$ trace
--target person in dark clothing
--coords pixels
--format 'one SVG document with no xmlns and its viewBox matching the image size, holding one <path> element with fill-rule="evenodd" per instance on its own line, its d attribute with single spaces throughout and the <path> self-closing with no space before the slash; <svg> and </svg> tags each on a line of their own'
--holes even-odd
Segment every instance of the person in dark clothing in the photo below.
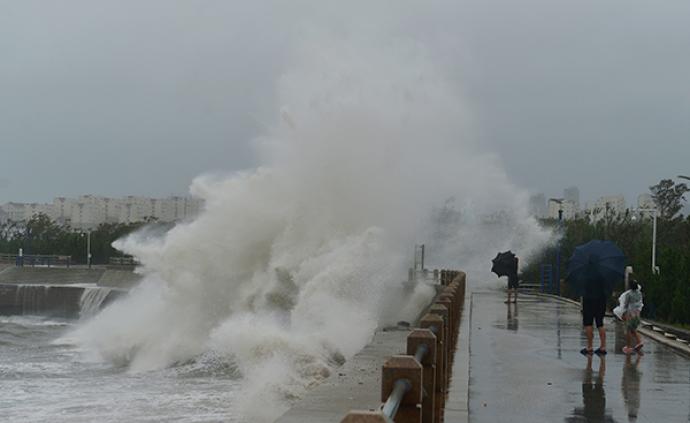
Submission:
<svg viewBox="0 0 690 423">
<path fill-rule="evenodd" d="M 507 299 L 505 302 L 506 304 L 511 303 L 511 293 L 515 294 L 514 295 L 513 303 L 516 303 L 517 301 L 518 292 L 517 291 L 519 283 L 518 274 L 518 257 L 515 257 L 513 263 L 511 271 L 508 275 L 508 280 Z"/>
<path fill-rule="evenodd" d="M 582 305 L 583 326 L 587 340 L 587 346 L 580 351 L 582 354 L 587 355 L 594 353 L 600 355 L 606 355 L 606 333 L 603 320 L 606 308 L 606 293 L 604 287 L 605 285 L 595 277 L 585 286 L 585 291 L 583 296 Z M 593 350 L 593 326 L 596 322 L 600 340 L 600 346 L 597 350 Z"/>
</svg>

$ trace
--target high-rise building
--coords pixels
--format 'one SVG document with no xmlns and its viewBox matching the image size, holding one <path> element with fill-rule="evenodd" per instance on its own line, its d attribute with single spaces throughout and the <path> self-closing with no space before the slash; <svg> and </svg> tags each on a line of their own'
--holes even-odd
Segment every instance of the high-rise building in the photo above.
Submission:
<svg viewBox="0 0 690 423">
<path fill-rule="evenodd" d="M 559 212 L 562 211 L 562 216 L 563 220 L 567 220 L 572 219 L 576 217 L 577 211 L 573 203 L 564 199 L 558 198 L 551 198 L 548 202 L 548 217 L 552 219 L 559 219 Z"/>
<path fill-rule="evenodd" d="M 608 196 L 603 196 L 596 200 L 591 210 L 591 219 L 594 221 L 600 220 L 606 218 L 611 218 L 626 212 L 626 203 L 623 195 L 612 195 Z"/>
<path fill-rule="evenodd" d="M 7 203 L 0 206 L 0 222 L 10 220 L 19 222 L 28 220 L 35 214 L 42 213 L 47 215 L 59 224 L 67 224 L 76 229 L 93 229 L 103 223 L 132 223 L 144 221 L 150 218 L 163 222 L 171 222 L 191 218 L 200 212 L 203 205 L 203 200 L 197 198 L 172 196 L 167 198 L 161 199 L 133 196 L 121 198 L 110 198 L 91 195 L 84 195 L 75 199 L 62 197 L 56 197 L 52 203 Z"/>
<path fill-rule="evenodd" d="M 580 209 L 580 194 L 579 190 L 576 186 L 572 186 L 564 189 L 564 200 L 569 202 L 575 207 L 576 211 Z"/>
<path fill-rule="evenodd" d="M 23 203 L 7 202 L 2 207 L 7 217 L 7 219 L 12 221 L 17 222 L 23 221 L 28 218 L 26 215 L 26 205 Z"/>
<path fill-rule="evenodd" d="M 53 201 L 53 214 L 52 219 L 61 224 L 66 224 L 71 221 L 72 213 L 72 208 L 76 200 L 63 197 L 56 197 Z"/>
</svg>

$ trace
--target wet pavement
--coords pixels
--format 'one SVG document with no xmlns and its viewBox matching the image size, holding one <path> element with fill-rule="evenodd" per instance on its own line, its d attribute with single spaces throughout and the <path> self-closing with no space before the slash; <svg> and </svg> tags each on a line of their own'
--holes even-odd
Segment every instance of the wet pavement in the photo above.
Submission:
<svg viewBox="0 0 690 423">
<path fill-rule="evenodd" d="M 625 356 L 621 351 L 625 341 L 622 326 L 613 324 L 611 319 L 606 319 L 609 354 L 604 357 L 586 357 L 578 353 L 585 343 L 578 306 L 545 297 L 521 295 L 518 304 L 505 305 L 504 293 L 499 291 L 483 291 L 471 293 L 470 336 L 469 418 L 472 423 L 491 422 L 690 422 L 690 359 L 665 346 L 645 338 L 645 355 Z"/>
</svg>

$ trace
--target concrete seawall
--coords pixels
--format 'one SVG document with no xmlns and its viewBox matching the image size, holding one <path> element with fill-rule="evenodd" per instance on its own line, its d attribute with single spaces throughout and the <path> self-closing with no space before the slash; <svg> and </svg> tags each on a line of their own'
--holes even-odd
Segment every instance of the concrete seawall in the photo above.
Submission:
<svg viewBox="0 0 690 423">
<path fill-rule="evenodd" d="M 94 284 L 100 286 L 123 289 L 129 289 L 138 283 L 141 279 L 141 275 L 134 273 L 132 269 L 122 270 L 118 269 L 104 268 L 87 269 L 81 268 L 31 267 L 19 267 L 11 266 L 0 270 L 0 284 L 34 284 L 49 285 Z"/>
<path fill-rule="evenodd" d="M 0 315 L 38 315 L 67 318 L 78 318 L 85 307 L 101 308 L 122 296 L 142 278 L 129 270 L 101 269 L 18 267 L 11 266 L 0 270 Z M 84 296 L 87 291 L 100 290 L 96 295 Z"/>
<path fill-rule="evenodd" d="M 36 315 L 65 318 L 79 318 L 82 311 L 82 299 L 84 292 L 90 288 L 82 286 L 73 286 L 59 285 L 55 286 L 34 284 L 0 284 L 0 315 Z M 124 290 L 108 289 L 103 295 L 97 307 L 101 308 L 127 293 Z"/>
<path fill-rule="evenodd" d="M 106 269 L 57 268 L 53 267 L 10 267 L 0 272 L 0 284 L 57 284 L 61 285 L 74 284 L 96 284 L 103 275 Z"/>
</svg>

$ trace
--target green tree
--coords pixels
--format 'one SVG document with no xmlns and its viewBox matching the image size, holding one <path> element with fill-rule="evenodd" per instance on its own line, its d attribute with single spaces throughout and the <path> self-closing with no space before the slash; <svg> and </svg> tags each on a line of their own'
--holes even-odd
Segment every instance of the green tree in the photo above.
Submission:
<svg viewBox="0 0 690 423">
<path fill-rule="evenodd" d="M 25 225 L 24 234 L 24 247 L 26 253 L 35 254 L 53 254 L 56 249 L 58 249 L 64 236 L 64 229 L 51 220 L 47 215 L 40 213 L 31 217 Z"/>
<path fill-rule="evenodd" d="M 667 220 L 673 220 L 679 213 L 683 207 L 685 200 L 684 196 L 690 189 L 685 183 L 676 184 L 672 179 L 663 179 L 657 184 L 650 187 L 653 199 L 658 209 L 660 218 Z"/>
</svg>

